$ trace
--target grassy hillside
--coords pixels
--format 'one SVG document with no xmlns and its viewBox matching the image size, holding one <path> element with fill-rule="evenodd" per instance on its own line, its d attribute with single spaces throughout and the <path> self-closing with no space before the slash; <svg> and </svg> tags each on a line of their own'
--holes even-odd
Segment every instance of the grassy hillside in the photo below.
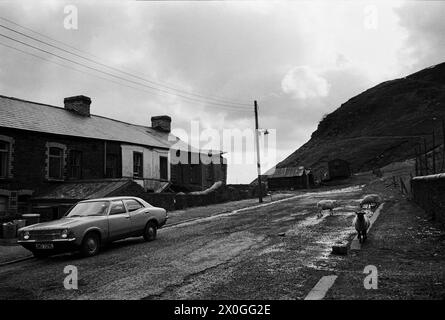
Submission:
<svg viewBox="0 0 445 320">
<path fill-rule="evenodd" d="M 436 127 L 436 143 L 442 143 L 442 131 L 441 118 L 445 119 L 445 62 L 415 73 L 404 78 L 384 82 L 350 99 L 333 112 L 320 121 L 317 129 L 312 135 L 309 141 L 276 166 L 278 167 L 295 166 L 303 165 L 312 168 L 317 175 L 326 170 L 327 161 L 336 158 L 341 158 L 350 162 L 354 172 L 370 170 L 377 167 L 381 167 L 396 161 L 400 161 L 415 157 L 415 146 L 421 141 L 423 149 L 423 138 L 427 139 L 427 149 L 432 148 L 432 129 Z"/>
</svg>

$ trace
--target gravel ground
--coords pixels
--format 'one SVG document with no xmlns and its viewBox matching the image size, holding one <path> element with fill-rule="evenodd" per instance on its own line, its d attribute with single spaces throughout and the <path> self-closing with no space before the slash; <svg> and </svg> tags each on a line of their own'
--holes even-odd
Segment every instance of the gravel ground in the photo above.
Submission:
<svg viewBox="0 0 445 320">
<path fill-rule="evenodd" d="M 445 230 L 413 202 L 408 200 L 395 190 L 388 186 L 385 180 L 369 185 L 370 191 L 379 191 L 385 194 L 387 201 L 367 240 L 362 249 L 354 254 L 348 256 L 338 265 L 339 269 L 336 273 L 339 277 L 327 295 L 325 299 L 445 299 Z M 365 289 L 363 283 L 366 275 L 363 271 L 366 265 L 373 265 L 377 267 L 378 275 L 377 289 Z"/>
</svg>

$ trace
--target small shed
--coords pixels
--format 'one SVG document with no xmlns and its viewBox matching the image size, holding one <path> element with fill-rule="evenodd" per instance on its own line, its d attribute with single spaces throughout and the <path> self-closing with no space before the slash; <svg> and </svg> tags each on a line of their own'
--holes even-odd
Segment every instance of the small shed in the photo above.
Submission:
<svg viewBox="0 0 445 320">
<path fill-rule="evenodd" d="M 293 167 L 277 168 L 269 173 L 271 174 L 267 174 L 267 181 L 269 190 L 281 190 L 300 189 L 311 188 L 314 184 L 314 180 L 312 172 L 301 166 L 299 167 Z"/>
<path fill-rule="evenodd" d="M 350 165 L 348 161 L 341 159 L 336 158 L 328 162 L 328 169 L 329 179 L 336 179 L 347 178 L 351 176 L 351 174 Z"/>
</svg>

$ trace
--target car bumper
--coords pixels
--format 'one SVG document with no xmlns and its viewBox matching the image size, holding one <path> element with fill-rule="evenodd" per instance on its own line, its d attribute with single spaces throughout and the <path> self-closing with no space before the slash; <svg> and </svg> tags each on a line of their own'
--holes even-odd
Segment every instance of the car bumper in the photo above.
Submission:
<svg viewBox="0 0 445 320">
<path fill-rule="evenodd" d="M 35 252 L 39 252 L 58 253 L 73 251 L 77 250 L 78 246 L 76 243 L 76 238 L 71 238 L 69 239 L 57 239 L 49 241 L 29 240 L 18 240 L 18 243 L 28 250 Z M 41 245 L 47 245 L 52 243 L 52 248 L 46 249 L 42 249 L 38 247 Z"/>
</svg>

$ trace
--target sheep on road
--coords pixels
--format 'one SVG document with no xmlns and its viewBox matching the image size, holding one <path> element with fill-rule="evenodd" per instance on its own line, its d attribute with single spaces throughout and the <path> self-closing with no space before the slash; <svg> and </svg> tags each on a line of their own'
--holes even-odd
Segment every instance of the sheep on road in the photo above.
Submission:
<svg viewBox="0 0 445 320">
<path fill-rule="evenodd" d="M 360 208 L 368 207 L 371 208 L 371 209 L 376 207 L 382 202 L 382 198 L 377 194 L 367 194 L 360 202 Z"/>
<path fill-rule="evenodd" d="M 333 211 L 337 204 L 335 200 L 322 200 L 317 203 L 317 208 L 320 210 L 318 214 L 317 215 L 318 218 L 321 218 L 323 214 L 323 211 L 328 210 L 330 211 L 330 215 L 333 215 Z"/>
<path fill-rule="evenodd" d="M 356 212 L 356 217 L 354 217 L 353 224 L 358 234 L 358 239 L 360 243 L 362 243 L 366 240 L 367 236 L 367 231 L 370 225 L 370 221 L 368 217 L 366 216 L 366 212 L 364 211 L 360 211 Z"/>
</svg>

